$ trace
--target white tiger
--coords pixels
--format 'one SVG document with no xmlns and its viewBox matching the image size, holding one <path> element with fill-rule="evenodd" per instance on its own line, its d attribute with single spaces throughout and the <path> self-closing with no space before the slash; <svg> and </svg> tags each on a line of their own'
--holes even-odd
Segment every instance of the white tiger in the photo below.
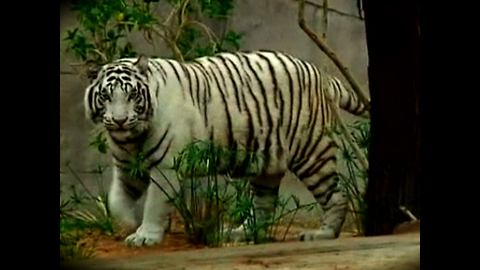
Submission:
<svg viewBox="0 0 480 270">
<path fill-rule="evenodd" d="M 108 141 L 114 161 L 114 174 L 109 196 L 109 203 L 113 214 L 130 227 L 138 227 L 133 210 L 134 202 L 147 191 L 143 219 L 136 232 L 125 239 L 127 243 L 138 246 L 156 244 L 162 242 L 169 214 L 173 209 L 165 194 L 148 180 L 152 177 L 168 192 L 179 188 L 178 180 L 171 185 L 166 184 L 164 175 L 171 181 L 177 178 L 172 170 L 173 158 L 185 145 L 195 139 L 201 140 L 210 139 L 218 141 L 227 148 L 241 145 L 264 156 L 261 176 L 251 183 L 257 219 L 265 219 L 272 213 L 280 182 L 287 171 L 293 172 L 312 193 L 325 212 L 324 223 L 319 230 L 302 232 L 300 240 L 312 240 L 337 237 L 345 219 L 348 198 L 337 187 L 338 177 L 335 167 L 335 143 L 325 135 L 324 127 L 333 123 L 333 116 L 325 101 L 327 97 L 338 101 L 341 108 L 358 115 L 364 114 L 364 107 L 355 94 L 343 87 L 339 80 L 326 74 L 322 74 L 313 65 L 283 53 L 266 51 L 247 53 L 224 53 L 211 57 L 203 57 L 188 63 L 165 59 L 149 59 L 143 55 L 136 59 L 121 59 L 102 67 L 97 76 L 86 89 L 85 100 L 86 115 L 96 123 L 102 122 L 108 131 Z M 141 149 L 144 153 L 150 174 L 139 180 L 134 180 L 130 175 L 127 167 Z"/>
</svg>

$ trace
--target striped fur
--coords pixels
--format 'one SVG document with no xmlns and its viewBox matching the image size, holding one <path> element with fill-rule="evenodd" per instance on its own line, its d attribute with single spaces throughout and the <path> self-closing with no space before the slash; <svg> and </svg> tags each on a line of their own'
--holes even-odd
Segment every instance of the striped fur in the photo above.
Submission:
<svg viewBox="0 0 480 270">
<path fill-rule="evenodd" d="M 293 172 L 307 187 L 328 213 L 330 198 L 338 192 L 335 154 L 336 146 L 325 134 L 325 128 L 334 122 L 333 115 L 326 101 L 327 98 L 338 100 L 340 108 L 357 115 L 365 115 L 364 107 L 354 92 L 345 88 L 339 80 L 327 74 L 323 74 L 313 65 L 284 53 L 265 51 L 248 53 L 224 53 L 211 57 L 204 57 L 188 63 L 181 63 L 166 59 L 150 59 L 143 57 L 136 59 L 122 59 L 103 67 L 97 77 L 87 89 L 85 96 L 85 106 L 87 117 L 97 123 L 101 121 L 109 131 L 109 140 L 114 162 L 118 168 L 125 168 L 142 148 L 150 170 L 155 167 L 165 170 L 171 168 L 174 156 L 188 143 L 195 139 L 213 139 L 228 147 L 243 146 L 264 156 L 263 177 L 271 175 L 283 175 L 287 171 Z"/>
</svg>

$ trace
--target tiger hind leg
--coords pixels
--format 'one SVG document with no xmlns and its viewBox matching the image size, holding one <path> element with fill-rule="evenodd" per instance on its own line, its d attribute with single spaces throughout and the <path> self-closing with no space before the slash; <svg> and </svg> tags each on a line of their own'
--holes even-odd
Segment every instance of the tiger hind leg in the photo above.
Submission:
<svg viewBox="0 0 480 270">
<path fill-rule="evenodd" d="M 324 214 L 322 226 L 319 230 L 307 231 L 300 234 L 300 241 L 311 241 L 323 239 L 333 239 L 338 237 L 347 214 L 348 208 L 348 198 L 346 194 L 338 188 L 339 176 L 336 169 L 336 159 L 335 157 L 336 147 L 327 146 L 324 151 L 317 164 L 310 165 L 311 170 L 307 177 L 301 180 L 312 194 L 323 210 Z M 326 142 L 325 145 L 332 145 Z"/>
<path fill-rule="evenodd" d="M 311 231 L 306 231 L 300 234 L 300 241 L 312 241 L 324 239 L 336 239 L 339 235 L 347 213 L 348 204 L 348 200 L 346 196 L 343 192 L 337 190 L 330 193 L 330 198 L 325 204 L 319 203 L 324 211 L 324 220 L 320 229 Z"/>
</svg>

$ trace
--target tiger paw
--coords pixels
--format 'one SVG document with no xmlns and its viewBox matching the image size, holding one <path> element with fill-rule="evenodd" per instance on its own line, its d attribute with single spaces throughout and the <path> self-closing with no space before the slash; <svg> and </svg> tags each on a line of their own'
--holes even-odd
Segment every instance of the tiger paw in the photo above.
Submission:
<svg viewBox="0 0 480 270">
<path fill-rule="evenodd" d="M 164 235 L 164 230 L 162 229 L 153 229 L 148 230 L 144 227 L 140 226 L 136 232 L 128 236 L 125 240 L 126 244 L 129 246 L 135 246 L 139 247 L 144 246 L 150 246 L 154 245 L 159 244 L 163 241 Z"/>
<path fill-rule="evenodd" d="M 312 241 L 330 239 L 334 239 L 337 237 L 333 228 L 329 226 L 323 226 L 320 230 L 308 231 L 302 232 L 299 236 L 300 241 Z"/>
</svg>

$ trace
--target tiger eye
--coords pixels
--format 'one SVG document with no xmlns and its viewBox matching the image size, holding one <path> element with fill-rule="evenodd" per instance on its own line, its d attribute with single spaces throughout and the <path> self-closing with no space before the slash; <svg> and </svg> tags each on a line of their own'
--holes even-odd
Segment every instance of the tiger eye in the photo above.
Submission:
<svg viewBox="0 0 480 270">
<path fill-rule="evenodd" d="M 137 92 L 130 92 L 127 97 L 128 102 L 129 101 L 136 98 L 137 96 Z"/>
</svg>

